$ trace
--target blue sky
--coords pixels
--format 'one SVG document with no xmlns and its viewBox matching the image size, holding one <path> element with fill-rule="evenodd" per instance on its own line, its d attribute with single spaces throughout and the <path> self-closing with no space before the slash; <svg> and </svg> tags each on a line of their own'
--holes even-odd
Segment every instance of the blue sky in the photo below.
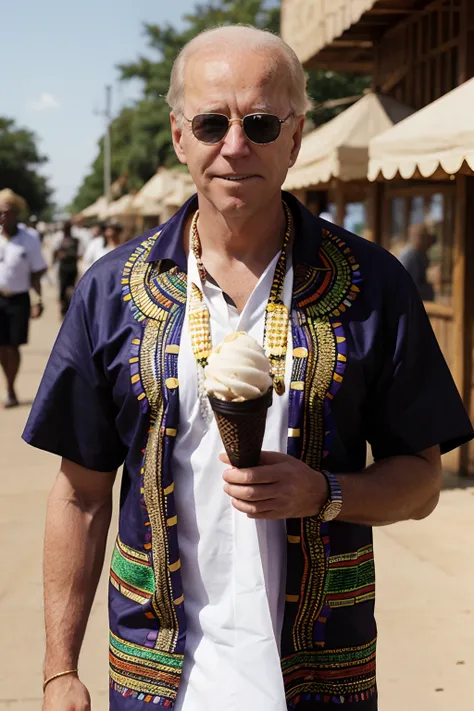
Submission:
<svg viewBox="0 0 474 711">
<path fill-rule="evenodd" d="M 113 113 L 138 95 L 139 85 L 118 82 L 117 64 L 134 60 L 138 54 L 147 52 L 142 29 L 143 22 L 180 25 L 182 15 L 195 7 L 195 0 L 81 0 L 75 3 L 68 0 L 18 0 L 11 2 L 3 1 L 1 11 L 2 37 L 0 44 L 0 62 L 3 69 L 0 93 L 0 114 L 14 119 L 21 125 L 34 130 L 38 137 L 41 150 L 50 160 L 43 170 L 55 191 L 55 199 L 61 206 L 71 200 L 97 153 L 97 142 L 103 131 L 103 119 L 94 113 L 104 108 L 105 84 L 113 85 Z"/>
</svg>

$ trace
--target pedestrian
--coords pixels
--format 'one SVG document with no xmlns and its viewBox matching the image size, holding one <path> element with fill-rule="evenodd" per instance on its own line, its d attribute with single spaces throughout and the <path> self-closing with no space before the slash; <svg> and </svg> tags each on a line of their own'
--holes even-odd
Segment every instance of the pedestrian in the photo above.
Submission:
<svg viewBox="0 0 474 711">
<path fill-rule="evenodd" d="M 426 301 L 433 301 L 435 297 L 434 287 L 428 280 L 427 275 L 429 264 L 429 260 L 427 254 L 436 241 L 435 236 L 425 223 L 418 223 L 410 226 L 409 231 L 409 238 L 407 243 L 400 251 L 398 258 L 412 278 L 416 285 L 422 299 Z"/>
<path fill-rule="evenodd" d="M 357 711 L 377 709 L 375 670 L 374 569 L 371 526 L 427 517 L 437 505 L 441 483 L 440 455 L 470 440 L 474 434 L 414 285 L 398 261 L 383 249 L 313 215 L 281 187 L 300 150 L 307 100 L 304 70 L 291 49 L 273 34 L 239 25 L 203 32 L 183 49 L 173 67 L 169 94 L 173 142 L 179 160 L 188 166 L 198 192 L 166 224 L 114 250 L 90 268 L 79 284 L 48 365 L 24 435 L 27 442 L 63 457 L 48 505 L 44 564 L 46 635 L 44 711 L 89 707 L 89 696 L 77 669 L 80 648 L 102 564 L 112 505 L 112 489 L 117 469 L 123 464 L 119 527 L 110 572 L 110 708 L 114 711 L 143 711 L 154 706 L 184 711 L 309 711 L 337 709 L 345 702 Z M 244 469 L 230 467 L 201 383 L 210 349 L 234 331 L 243 331 L 264 346 L 272 364 L 274 390 L 259 467 Z M 375 462 L 366 468 L 366 441 L 371 444 Z"/>
<path fill-rule="evenodd" d="M 119 222 L 112 220 L 102 224 L 99 223 L 96 227 L 103 230 L 103 235 L 99 234 L 92 239 L 86 248 L 83 259 L 83 272 L 87 271 L 96 261 L 120 245 L 123 227 Z"/>
<path fill-rule="evenodd" d="M 80 240 L 72 235 L 72 222 L 66 221 L 63 226 L 62 238 L 53 255 L 53 263 L 58 263 L 59 293 L 60 312 L 62 317 L 64 317 L 68 309 L 78 276 L 78 262 L 80 251 Z"/>
<path fill-rule="evenodd" d="M 39 240 L 28 232 L 18 227 L 19 214 L 26 204 L 22 198 L 8 189 L 0 190 L 0 363 L 6 380 L 7 394 L 3 404 L 5 408 L 12 408 L 19 404 L 15 387 L 21 359 L 20 346 L 28 342 L 29 318 L 40 318 L 43 310 L 41 295 L 41 276 L 46 272 L 46 264 L 43 258 Z M 36 303 L 31 308 L 29 292 L 31 288 L 37 293 Z"/>
</svg>

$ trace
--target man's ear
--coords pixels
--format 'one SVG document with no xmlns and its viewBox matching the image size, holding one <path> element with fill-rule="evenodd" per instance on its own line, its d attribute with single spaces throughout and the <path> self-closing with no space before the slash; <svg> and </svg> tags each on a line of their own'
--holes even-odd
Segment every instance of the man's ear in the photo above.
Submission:
<svg viewBox="0 0 474 711">
<path fill-rule="evenodd" d="M 302 139 L 303 135 L 303 131 L 305 120 L 305 116 L 296 117 L 295 126 L 292 139 L 293 139 L 293 143 L 290 155 L 289 162 L 290 169 L 295 163 L 299 153 L 301 146 Z"/>
<path fill-rule="evenodd" d="M 183 136 L 182 123 L 183 119 L 178 120 L 173 111 L 170 116 L 172 139 L 175 152 L 179 160 L 183 164 L 187 164 L 187 161 L 185 151 L 183 144 Z"/>
</svg>

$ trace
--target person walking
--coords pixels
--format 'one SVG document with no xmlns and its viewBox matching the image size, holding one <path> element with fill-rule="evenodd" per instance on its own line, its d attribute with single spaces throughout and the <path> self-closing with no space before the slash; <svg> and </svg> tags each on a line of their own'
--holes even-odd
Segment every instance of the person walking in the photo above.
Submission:
<svg viewBox="0 0 474 711">
<path fill-rule="evenodd" d="M 83 259 L 83 273 L 87 271 L 94 263 L 120 245 L 122 235 L 123 227 L 119 222 L 111 220 L 102 225 L 104 235 L 100 234 L 91 240 L 85 251 Z"/>
<path fill-rule="evenodd" d="M 229 26 L 202 33 L 185 46 L 174 63 L 168 96 L 174 147 L 179 160 L 188 166 L 198 192 L 164 225 L 115 249 L 90 267 L 79 284 L 55 346 L 24 433 L 26 442 L 63 457 L 48 503 L 44 560 L 46 645 L 43 711 L 89 710 L 91 700 L 78 672 L 79 652 L 103 562 L 117 468 L 123 467 L 119 525 L 109 577 L 110 659 L 110 710 L 143 711 L 156 707 L 185 711 L 332 711 L 344 704 L 356 711 L 377 710 L 375 588 L 372 527 L 429 516 L 438 503 L 442 478 L 440 455 L 472 439 L 473 430 L 432 331 L 416 287 L 398 261 L 382 248 L 314 215 L 281 187 L 299 152 L 307 107 L 304 70 L 291 48 L 275 35 L 249 27 Z M 273 395 L 259 466 L 243 469 L 230 466 L 203 387 L 204 371 L 213 349 L 235 331 L 243 331 L 263 346 L 272 368 Z M 367 441 L 376 461 L 366 467 Z"/>
<path fill-rule="evenodd" d="M 53 255 L 53 263 L 58 263 L 59 294 L 60 312 L 63 318 L 67 312 L 77 279 L 78 273 L 78 261 L 80 254 L 80 240 L 72 235 L 72 222 L 66 221 L 63 226 L 62 238 Z"/>
<path fill-rule="evenodd" d="M 18 227 L 19 213 L 27 206 L 23 199 L 8 189 L 0 190 L 0 363 L 6 380 L 7 392 L 3 405 L 6 409 L 19 405 L 15 385 L 21 362 L 20 347 L 28 342 L 29 317 L 39 318 L 43 310 L 41 295 L 41 277 L 46 272 L 47 266 L 41 252 L 40 241 L 28 232 Z M 36 303 L 31 308 L 29 292 L 31 288 L 37 293 Z"/>
</svg>

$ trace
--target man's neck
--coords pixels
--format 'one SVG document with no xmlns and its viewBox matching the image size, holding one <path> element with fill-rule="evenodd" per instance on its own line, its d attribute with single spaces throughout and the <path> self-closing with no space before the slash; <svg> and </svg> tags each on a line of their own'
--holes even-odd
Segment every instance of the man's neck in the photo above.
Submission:
<svg viewBox="0 0 474 711">
<path fill-rule="evenodd" d="M 209 202 L 201 199 L 199 205 L 199 210 L 198 228 L 202 251 L 202 257 L 204 264 L 209 266 L 211 272 L 211 264 L 218 262 L 221 267 L 225 265 L 230 268 L 237 263 L 243 264 L 254 274 L 258 277 L 262 274 L 268 264 L 281 248 L 285 229 L 286 220 L 280 196 L 255 215 L 225 217 L 218 213 Z"/>
<path fill-rule="evenodd" d="M 0 228 L 0 233 L 4 238 L 8 240 L 13 238 L 18 232 L 18 225 L 16 225 L 9 231 L 7 231 L 4 226 Z"/>
</svg>

